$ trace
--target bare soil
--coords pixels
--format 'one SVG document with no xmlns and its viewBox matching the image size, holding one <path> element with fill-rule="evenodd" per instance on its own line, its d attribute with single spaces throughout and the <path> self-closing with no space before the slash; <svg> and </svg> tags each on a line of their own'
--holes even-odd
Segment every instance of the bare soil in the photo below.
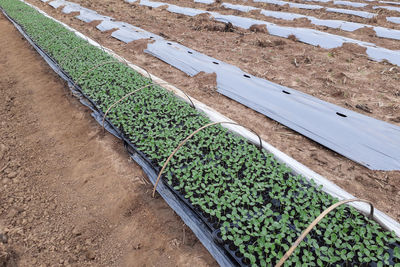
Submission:
<svg viewBox="0 0 400 267">
<path fill-rule="evenodd" d="M 89 110 L 80 104 L 61 80 L 1 14 L 0 23 L 0 106 L 0 266 L 218 266 L 213 259 L 189 229 L 161 198 L 155 199 L 151 197 L 151 187 L 140 167 L 130 160 L 120 141 L 108 134 L 102 134 L 102 128 L 91 118 Z"/>
</svg>

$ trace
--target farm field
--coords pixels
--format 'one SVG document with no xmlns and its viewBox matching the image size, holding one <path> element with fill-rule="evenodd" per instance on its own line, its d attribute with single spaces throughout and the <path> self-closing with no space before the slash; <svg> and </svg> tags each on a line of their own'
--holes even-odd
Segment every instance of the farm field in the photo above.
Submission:
<svg viewBox="0 0 400 267">
<path fill-rule="evenodd" d="M 94 106 L 103 117 L 123 138 L 126 146 L 131 147 L 155 170 L 160 172 L 162 188 L 168 188 L 192 210 L 212 232 L 212 239 L 227 251 L 224 256 L 243 266 L 269 266 L 277 263 L 299 234 L 318 214 L 338 200 L 326 194 L 312 182 L 293 174 L 291 169 L 275 161 L 270 154 L 219 127 L 208 128 L 188 142 L 167 166 L 172 149 L 192 131 L 211 121 L 193 108 L 193 102 L 184 103 L 153 84 L 151 79 L 139 75 L 101 50 L 93 47 L 38 15 L 23 17 L 33 11 L 10 0 L 1 0 L 0 3 L 68 76 L 76 87 Z M 193 17 L 174 13 L 162 6 L 153 8 L 117 0 L 96 2 L 74 0 L 77 4 L 137 27 L 239 68 L 249 74 L 299 91 L 336 105 L 389 123 L 395 127 L 400 126 L 400 66 L 386 62 L 373 61 L 365 48 L 352 44 L 332 49 L 312 45 L 290 36 L 285 38 L 270 34 L 260 24 L 247 29 L 216 21 L 204 14 Z M 65 144 L 65 154 L 80 151 L 87 142 L 97 158 L 97 150 L 105 151 L 99 159 L 90 157 L 89 165 L 103 161 L 109 167 L 110 149 L 115 168 L 96 169 L 105 180 L 100 179 L 87 191 L 74 180 L 78 193 L 68 201 L 86 211 L 85 201 L 75 202 L 78 195 L 85 194 L 89 200 L 115 204 L 102 211 L 92 205 L 94 217 L 103 215 L 117 224 L 101 240 L 113 240 L 100 245 L 91 243 L 99 240 L 96 232 L 82 244 L 84 234 L 80 232 L 63 243 L 76 245 L 75 250 L 57 254 L 60 264 L 138 265 L 153 264 L 168 258 L 167 263 L 175 266 L 216 264 L 194 235 L 161 198 L 151 199 L 151 187 L 144 172 L 122 152 L 122 144 L 93 124 L 91 130 L 51 130 L 52 124 L 47 121 L 42 130 L 58 134 L 61 146 L 66 131 L 70 137 L 90 132 L 88 141 L 84 137 L 75 149 Z M 116 30 L 100 32 L 96 27 L 100 22 L 85 23 L 75 18 L 80 12 L 66 14 L 42 1 L 27 0 L 51 16 L 76 29 L 135 64 L 179 88 L 222 114 L 259 133 L 259 137 L 309 168 L 327 178 L 355 196 L 372 202 L 376 208 L 399 221 L 400 171 L 374 171 L 356 163 L 249 108 L 217 92 L 217 78 L 215 74 L 200 73 L 192 77 L 143 51 L 154 40 L 143 39 L 127 44 L 110 35 Z M 354 210 L 342 207 L 322 221 L 319 231 L 314 229 L 287 261 L 286 266 L 301 262 L 352 264 L 375 262 L 393 265 L 400 261 L 400 241 Z M 370 28 L 351 32 L 313 25 L 302 19 L 293 22 L 267 17 L 256 12 L 241 12 L 224 8 L 220 3 L 204 4 L 170 0 L 165 3 L 265 21 L 286 27 L 301 27 L 370 43 L 397 56 L 398 40 L 377 37 Z M 16 262 L 52 262 L 42 251 L 23 253 L 21 238 L 25 231 L 10 230 L 0 224 L 13 239 L 2 246 L 9 264 Z M 357 9 L 379 13 L 375 19 L 361 19 L 346 15 L 329 14 L 329 19 L 339 19 L 398 30 L 400 26 L 386 21 L 386 16 L 396 17 L 396 12 L 365 7 Z M 71 104 L 77 103 L 50 69 L 30 50 L 43 72 L 43 79 L 51 78 L 60 86 L 59 98 L 64 97 Z M 106 186 L 103 193 L 109 198 L 101 198 L 92 189 L 115 180 L 114 170 L 120 176 L 120 162 L 127 162 L 126 172 L 117 184 L 121 183 L 122 194 Z M 155 248 L 132 245 L 129 236 L 141 235 L 148 242 L 155 241 L 150 236 L 162 235 L 159 245 L 159 258 L 151 256 Z M 145 205 L 139 210 L 153 217 L 139 234 L 142 225 L 134 219 L 137 208 L 124 203 L 126 198 L 132 201 L 131 191 L 135 192 L 133 201 Z M 76 162 L 69 161 L 57 174 L 63 179 L 53 179 L 55 191 L 64 186 L 63 180 L 73 179 L 62 170 L 76 167 Z M 225 260 L 205 242 L 191 222 L 190 227 L 220 264 L 225 266 Z M 107 109 L 114 102 L 135 88 L 135 96 L 114 110 Z M 18 208 L 16 213 L 0 212 L 5 224 L 17 227 Z M 10 40 L 4 49 L 5 67 L 9 58 L 19 62 L 17 53 L 11 54 Z M 1 175 L 14 175 L 12 168 L 19 168 L 21 163 L 6 163 Z M 19 190 L 18 178 L 14 185 L 6 176 L 3 182 L 11 194 Z M 72 224 L 57 221 L 66 229 L 74 223 L 72 218 L 85 215 L 69 212 L 67 218 Z M 249 2 L 229 1 L 238 4 L 273 9 L 270 5 Z M 5 79 L 16 73 L 28 73 L 17 66 L 15 70 L 4 71 Z M 364 245 L 355 246 L 347 241 L 359 238 L 363 235 Z M 9 104 L 14 98 L 5 98 L 4 113 L 9 117 Z M 79 170 L 93 176 L 92 169 L 79 165 Z M 80 106 L 82 124 L 86 122 L 87 112 Z M 3 149 L 5 156 L 12 145 L 4 141 Z M 322 13 L 314 12 L 312 16 L 327 19 Z M 168 214 L 160 217 L 154 213 L 161 211 Z M 13 27 L 4 19 L 4 28 Z M 301 14 L 305 10 L 285 10 Z M 127 205 L 129 211 L 117 213 Z M 44 184 L 39 183 L 38 190 L 44 190 Z M 7 194 L 3 202 L 13 200 Z M 130 156 L 143 167 L 134 154 Z M 16 76 L 11 85 L 22 79 Z M 65 199 L 73 193 L 63 192 Z M 168 225 L 158 223 L 167 218 Z M 21 141 L 32 137 L 21 136 Z M 44 252 L 50 243 L 44 243 Z M 55 101 L 46 99 L 48 105 Z M 67 119 L 75 123 L 75 117 Z M 96 140 L 96 148 L 90 146 Z M 27 185 L 23 178 L 22 188 Z"/>
<path fill-rule="evenodd" d="M 160 8 L 152 9 L 119 1 L 102 2 L 74 1 L 84 7 L 95 10 L 100 14 L 109 16 L 149 31 L 169 38 L 205 54 L 234 65 L 252 74 L 312 95 L 321 99 L 390 123 L 400 125 L 398 116 L 400 100 L 398 84 L 400 76 L 400 68 L 391 64 L 372 62 L 357 46 L 347 45 L 343 48 L 333 49 L 329 51 L 294 41 L 271 36 L 266 33 L 236 29 L 232 32 L 224 32 L 225 27 L 223 23 L 209 21 L 201 16 L 193 18 L 174 14 Z M 371 171 L 319 145 L 275 122 L 215 92 L 215 75 L 201 74 L 190 79 L 180 71 L 143 52 L 147 41 L 139 40 L 127 45 L 111 37 L 110 32 L 102 33 L 95 28 L 96 23 L 87 24 L 75 18 L 73 14 L 63 14 L 60 9 L 54 9 L 47 4 L 38 0 L 29 2 L 35 4 L 48 13 L 112 49 L 129 60 L 182 89 L 191 96 L 195 97 L 211 107 L 259 133 L 261 137 L 274 146 L 355 195 L 372 200 L 381 209 L 395 218 L 400 219 L 400 209 L 394 203 L 399 200 L 400 173 L 396 171 L 390 172 Z M 202 4 L 187 4 L 191 1 L 182 1 L 179 5 L 183 6 L 182 2 L 192 7 L 205 8 Z M 237 14 L 236 11 L 227 10 L 226 13 Z M 398 41 L 390 41 L 394 46 Z"/>
</svg>

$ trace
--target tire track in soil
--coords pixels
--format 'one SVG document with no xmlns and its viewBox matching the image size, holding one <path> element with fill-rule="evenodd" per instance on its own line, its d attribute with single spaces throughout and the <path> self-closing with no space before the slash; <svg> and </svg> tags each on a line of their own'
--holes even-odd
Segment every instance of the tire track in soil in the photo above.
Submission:
<svg viewBox="0 0 400 267">
<path fill-rule="evenodd" d="M 137 164 L 129 160 L 121 142 L 109 134 L 103 135 L 101 129 L 90 116 L 89 110 L 84 107 L 70 93 L 64 82 L 59 79 L 1 13 L 0 23 L 0 106 L 0 266 L 216 266 L 215 262 L 193 234 L 161 198 L 151 199 L 151 186 L 145 183 L 145 175 Z"/>
</svg>

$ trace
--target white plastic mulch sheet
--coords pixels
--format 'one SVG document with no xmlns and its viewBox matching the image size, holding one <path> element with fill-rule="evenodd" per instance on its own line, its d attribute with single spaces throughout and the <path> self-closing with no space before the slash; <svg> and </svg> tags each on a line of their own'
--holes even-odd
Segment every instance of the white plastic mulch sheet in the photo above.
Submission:
<svg viewBox="0 0 400 267">
<path fill-rule="evenodd" d="M 356 2 L 344 1 L 336 1 L 336 0 L 332 2 L 336 5 L 342 5 L 354 7 L 365 7 L 369 5 L 365 3 Z"/>
<path fill-rule="evenodd" d="M 390 22 L 400 24 L 400 17 L 387 17 L 386 20 Z"/>
<path fill-rule="evenodd" d="M 293 8 L 306 9 L 310 10 L 321 9 L 325 7 L 318 5 L 313 5 L 296 3 L 279 0 L 252 0 L 255 2 L 260 2 L 270 4 L 278 5 L 280 6 L 289 5 L 289 7 Z"/>
<path fill-rule="evenodd" d="M 218 90 L 221 93 L 279 122 L 323 145 L 371 169 L 386 170 L 393 170 L 400 169 L 400 134 L 400 127 L 362 115 L 277 84 L 249 75 L 236 67 L 219 61 L 175 43 L 169 42 L 158 36 L 123 22 L 117 22 L 107 19 L 97 26 L 99 30 L 119 29 L 111 35 L 127 43 L 139 39 L 155 39 L 154 43 L 148 45 L 146 52 L 166 62 L 190 75 L 195 75 L 202 71 L 208 73 L 216 73 Z M 373 53 L 370 57 L 388 59 L 393 53 L 400 62 L 400 54 L 390 50 L 376 47 L 372 44 L 309 29 L 300 28 L 284 27 L 269 23 L 266 24 L 269 34 L 286 37 L 293 34 L 301 41 L 327 48 L 339 47 L 345 42 L 351 42 L 367 47 L 367 52 Z M 192 16 L 206 12 L 216 19 L 224 22 L 228 21 L 237 26 L 248 28 L 252 25 L 262 23 L 253 19 L 216 13 L 189 8 L 185 8 L 174 5 L 168 5 L 168 11 Z M 57 0 L 50 3 L 63 1 L 65 13 L 78 8 L 74 2 L 69 8 L 67 1 Z M 165 3 L 146 1 L 141 1 L 140 4 L 154 7 Z"/>
<path fill-rule="evenodd" d="M 250 6 L 240 5 L 227 3 L 223 3 L 222 6 L 229 9 L 238 10 L 244 12 L 248 12 L 254 10 L 260 10 L 260 14 L 267 16 L 279 19 L 288 20 L 288 21 L 301 18 L 305 18 L 309 20 L 311 24 L 320 26 L 324 26 L 335 29 L 339 29 L 351 32 L 361 28 L 367 27 L 373 29 L 378 37 L 391 39 L 400 40 L 400 30 L 391 29 L 383 27 L 378 26 L 374 26 L 366 24 L 351 22 L 340 20 L 335 20 L 321 19 L 311 16 L 287 12 L 277 11 L 272 11 L 258 8 Z"/>
<path fill-rule="evenodd" d="M 373 9 L 385 9 L 387 10 L 400 12 L 400 7 L 388 6 L 374 6 Z"/>
</svg>

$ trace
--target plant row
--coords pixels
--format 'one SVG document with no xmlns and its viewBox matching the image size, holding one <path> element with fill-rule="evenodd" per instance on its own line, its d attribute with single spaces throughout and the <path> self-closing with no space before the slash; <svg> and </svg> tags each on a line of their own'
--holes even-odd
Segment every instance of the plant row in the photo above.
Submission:
<svg viewBox="0 0 400 267">
<path fill-rule="evenodd" d="M 186 143 L 171 160 L 162 179 L 178 194 L 184 198 L 218 235 L 223 246 L 234 255 L 240 265 L 269 266 L 277 262 L 301 233 L 320 213 L 338 200 L 325 193 L 313 183 L 300 176 L 293 175 L 289 168 L 277 162 L 272 155 L 247 142 L 244 138 L 235 135 L 220 126 L 212 126 L 201 131 Z M 112 104 L 130 92 L 152 83 L 150 79 L 146 78 L 101 50 L 91 45 L 49 18 L 42 15 L 22 2 L 13 0 L 0 0 L 0 5 L 24 30 L 77 84 L 85 95 L 103 112 Z M 326 216 L 299 246 L 286 262 L 286 266 L 305 264 L 312 266 L 342 265 L 377 266 L 400 264 L 400 239 L 393 233 L 385 231 L 376 223 L 349 206 L 341 206 L 333 213 Z M 158 171 L 175 147 L 193 131 L 210 122 L 208 118 L 159 86 L 151 86 L 139 91 L 117 105 L 108 114 L 108 119 L 151 163 Z"/>
</svg>

